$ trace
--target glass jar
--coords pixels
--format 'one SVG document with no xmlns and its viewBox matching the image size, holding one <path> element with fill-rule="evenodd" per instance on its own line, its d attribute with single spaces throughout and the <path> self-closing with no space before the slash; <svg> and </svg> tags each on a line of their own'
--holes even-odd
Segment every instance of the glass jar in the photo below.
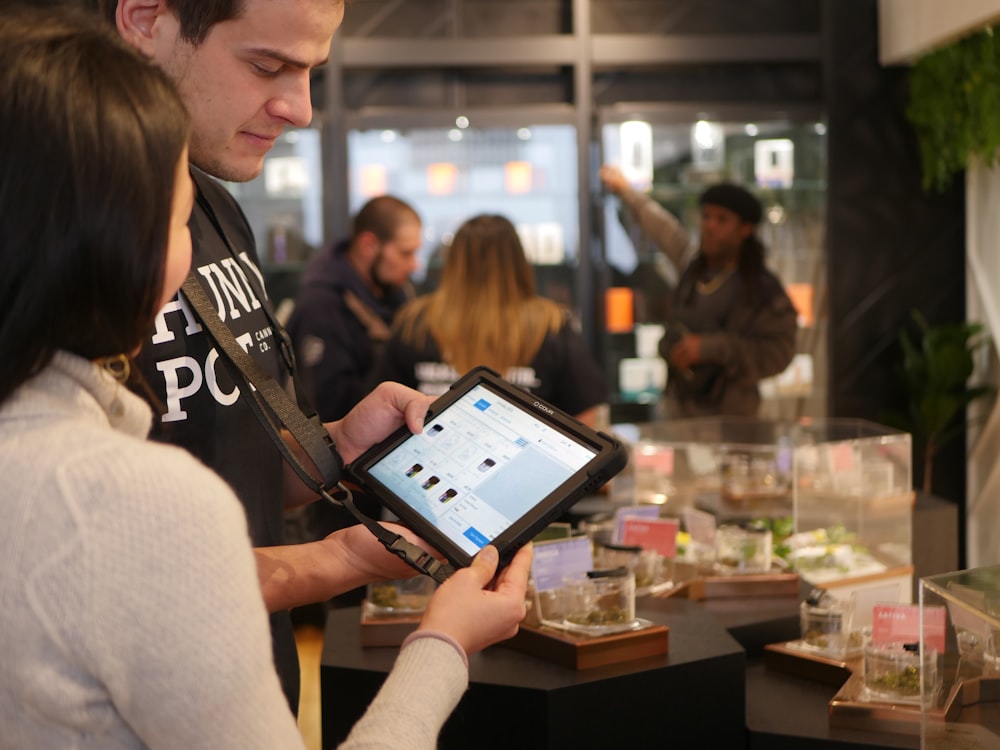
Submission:
<svg viewBox="0 0 1000 750">
<path fill-rule="evenodd" d="M 870 700 L 893 702 L 918 703 L 932 699 L 938 687 L 937 651 L 931 650 L 921 654 L 917 643 L 907 644 L 896 643 L 876 645 L 869 643 L 864 647 L 864 672 L 865 696 Z"/>
<path fill-rule="evenodd" d="M 768 529 L 730 525 L 724 525 L 717 528 L 715 536 L 715 547 L 716 551 L 715 568 L 716 572 L 724 575 L 743 574 L 761 574 L 770 572 L 772 557 L 772 532 Z"/>
<path fill-rule="evenodd" d="M 839 658 L 844 658 L 854 645 L 855 650 L 861 646 L 860 634 L 852 639 L 849 607 L 825 591 L 815 588 L 800 606 L 800 645 L 808 650 L 813 650 Z"/>
<path fill-rule="evenodd" d="M 428 576 L 418 575 L 412 578 L 379 582 L 368 584 L 365 606 L 370 613 L 384 615 L 420 613 L 424 611 L 437 586 L 436 582 Z"/>
<path fill-rule="evenodd" d="M 568 581 L 565 590 L 567 594 L 567 623 L 600 632 L 612 632 L 632 628 L 635 622 L 635 575 L 625 566 L 613 569 L 589 571 L 585 578 Z"/>
</svg>

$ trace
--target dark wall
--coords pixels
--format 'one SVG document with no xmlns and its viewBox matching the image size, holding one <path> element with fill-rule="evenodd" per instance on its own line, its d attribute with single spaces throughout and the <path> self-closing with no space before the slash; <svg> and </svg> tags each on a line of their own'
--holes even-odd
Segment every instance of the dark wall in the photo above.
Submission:
<svg viewBox="0 0 1000 750">
<path fill-rule="evenodd" d="M 965 320 L 965 216 L 964 181 L 958 180 L 944 193 L 927 194 L 922 190 L 918 146 L 905 116 L 908 67 L 882 67 L 878 61 L 877 0 L 824 0 L 824 95 L 828 118 L 828 208 L 827 235 L 830 337 L 830 416 L 878 420 L 889 409 L 898 409 L 903 402 L 892 370 L 901 357 L 897 339 L 899 328 L 910 323 L 910 309 L 919 308 L 931 324 Z M 935 462 L 933 492 L 965 508 L 965 439 L 956 439 Z M 924 467 L 920 461 L 914 467 L 914 484 L 918 485 Z"/>
</svg>

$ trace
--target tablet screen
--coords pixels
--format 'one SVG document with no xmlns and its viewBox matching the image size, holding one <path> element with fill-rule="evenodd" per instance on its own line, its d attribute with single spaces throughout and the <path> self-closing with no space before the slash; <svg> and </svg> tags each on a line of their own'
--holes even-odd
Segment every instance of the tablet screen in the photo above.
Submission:
<svg viewBox="0 0 1000 750">
<path fill-rule="evenodd" d="M 367 469 L 369 474 L 394 493 L 460 548 L 472 556 L 513 524 L 596 456 L 598 451 L 550 426 L 480 382 L 426 424 L 423 433 L 411 436 Z"/>
</svg>

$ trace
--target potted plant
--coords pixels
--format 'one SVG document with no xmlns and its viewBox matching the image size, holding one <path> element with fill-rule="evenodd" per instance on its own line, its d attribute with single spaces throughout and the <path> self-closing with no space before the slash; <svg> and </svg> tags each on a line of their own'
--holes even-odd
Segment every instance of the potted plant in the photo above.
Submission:
<svg viewBox="0 0 1000 750">
<path fill-rule="evenodd" d="M 913 336 L 905 327 L 898 333 L 903 355 L 896 372 L 906 396 L 907 409 L 905 414 L 890 415 L 887 421 L 911 433 L 915 452 L 921 450 L 923 461 L 922 491 L 931 494 L 934 459 L 941 448 L 953 439 L 963 434 L 967 424 L 966 411 L 968 406 L 977 399 L 994 394 L 997 388 L 989 384 L 970 384 L 976 352 L 991 343 L 980 322 L 947 323 L 930 326 L 919 311 L 913 310 L 912 315 L 919 329 L 919 336 Z"/>
</svg>

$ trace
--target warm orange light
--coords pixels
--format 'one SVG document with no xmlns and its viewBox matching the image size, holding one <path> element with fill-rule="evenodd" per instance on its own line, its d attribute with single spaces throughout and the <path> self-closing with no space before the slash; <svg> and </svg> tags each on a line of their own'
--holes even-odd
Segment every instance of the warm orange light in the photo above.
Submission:
<svg viewBox="0 0 1000 750">
<path fill-rule="evenodd" d="M 387 169 L 385 165 L 379 164 L 369 164 L 361 166 L 359 177 L 359 187 L 361 195 L 367 198 L 379 196 L 386 194 L 387 190 Z"/>
<path fill-rule="evenodd" d="M 631 332 L 634 326 L 633 303 L 633 293 L 631 289 L 626 287 L 613 287 L 606 290 L 606 328 L 609 333 L 622 333 Z"/>
<path fill-rule="evenodd" d="M 800 327 L 807 328 L 813 326 L 815 321 L 814 304 L 814 285 L 807 283 L 791 283 L 786 285 L 786 291 L 797 312 Z"/>
<path fill-rule="evenodd" d="M 428 192 L 432 195 L 446 195 L 454 193 L 457 176 L 457 169 L 455 165 L 451 163 L 446 162 L 442 163 L 432 163 L 427 166 L 427 182 Z"/>
<path fill-rule="evenodd" d="M 531 163 L 523 161 L 508 161 L 504 167 L 504 180 L 506 192 L 510 194 L 525 194 L 531 192 L 532 186 L 532 167 Z"/>
</svg>

